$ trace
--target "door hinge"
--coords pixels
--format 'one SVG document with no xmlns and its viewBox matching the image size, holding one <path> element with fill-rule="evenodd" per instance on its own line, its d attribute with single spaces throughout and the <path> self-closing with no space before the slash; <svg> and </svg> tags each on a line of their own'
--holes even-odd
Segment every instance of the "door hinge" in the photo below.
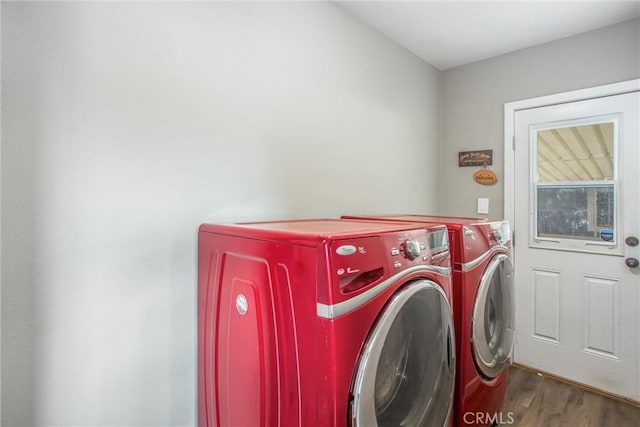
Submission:
<svg viewBox="0 0 640 427">
<path fill-rule="evenodd" d="M 516 147 L 516 143 L 515 134 L 512 138 L 512 151 L 515 151 Z"/>
<path fill-rule="evenodd" d="M 513 231 L 512 234 L 512 239 L 511 243 L 512 247 L 515 247 L 515 231 Z"/>
</svg>

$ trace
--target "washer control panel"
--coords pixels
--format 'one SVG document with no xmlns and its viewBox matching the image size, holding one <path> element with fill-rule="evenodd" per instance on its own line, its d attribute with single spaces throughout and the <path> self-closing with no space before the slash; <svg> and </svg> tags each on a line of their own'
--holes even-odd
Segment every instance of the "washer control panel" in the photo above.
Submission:
<svg viewBox="0 0 640 427">
<path fill-rule="evenodd" d="M 385 239 L 389 249 L 388 252 L 390 260 L 389 264 L 394 271 L 400 270 L 417 265 L 433 265 L 445 267 L 450 266 L 448 235 L 447 228 L 443 225 L 430 227 L 426 230 L 406 232 L 394 236 L 390 236 Z"/>
<path fill-rule="evenodd" d="M 507 245 L 511 239 L 511 235 L 509 223 L 510 222 L 504 221 L 490 224 L 490 228 L 486 230 L 487 234 L 488 240 L 491 246 L 498 245 Z"/>
</svg>

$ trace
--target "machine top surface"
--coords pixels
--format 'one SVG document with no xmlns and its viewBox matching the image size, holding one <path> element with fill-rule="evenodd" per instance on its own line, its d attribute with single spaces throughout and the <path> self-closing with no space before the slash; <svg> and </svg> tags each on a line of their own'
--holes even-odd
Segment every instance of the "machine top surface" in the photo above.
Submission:
<svg viewBox="0 0 640 427">
<path fill-rule="evenodd" d="M 395 224 L 387 222 L 371 220 L 312 219 L 306 220 L 255 222 L 232 224 L 203 224 L 199 227 L 201 232 L 215 233 L 255 238 L 262 238 L 270 240 L 292 240 L 315 241 L 336 238 L 345 238 L 367 236 L 389 233 L 416 230 L 425 230 L 426 227 L 418 224 L 400 223 Z"/>
</svg>

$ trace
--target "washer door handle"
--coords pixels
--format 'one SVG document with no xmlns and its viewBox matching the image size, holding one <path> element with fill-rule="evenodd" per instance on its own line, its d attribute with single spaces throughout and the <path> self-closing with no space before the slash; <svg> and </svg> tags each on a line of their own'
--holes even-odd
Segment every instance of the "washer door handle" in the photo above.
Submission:
<svg viewBox="0 0 640 427">
<path fill-rule="evenodd" d="M 454 351 L 452 341 L 452 336 L 451 329 L 449 326 L 447 329 L 447 358 L 448 368 L 450 373 L 454 373 L 455 366 L 454 357 Z"/>
</svg>

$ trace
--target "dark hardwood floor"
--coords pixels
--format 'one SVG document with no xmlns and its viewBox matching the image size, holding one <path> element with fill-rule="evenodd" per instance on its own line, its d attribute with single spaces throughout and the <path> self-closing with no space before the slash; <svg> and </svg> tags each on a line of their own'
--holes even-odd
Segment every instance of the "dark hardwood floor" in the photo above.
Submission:
<svg viewBox="0 0 640 427">
<path fill-rule="evenodd" d="M 507 419 L 507 413 L 512 412 L 511 418 L 515 421 L 512 425 L 526 427 L 540 426 L 551 427 L 560 426 L 627 427 L 640 426 L 640 407 L 635 405 L 606 397 L 586 390 L 577 386 L 562 382 L 554 378 L 532 372 L 516 366 L 512 366 L 509 380 L 506 400 L 503 407 L 503 419 Z"/>
</svg>

